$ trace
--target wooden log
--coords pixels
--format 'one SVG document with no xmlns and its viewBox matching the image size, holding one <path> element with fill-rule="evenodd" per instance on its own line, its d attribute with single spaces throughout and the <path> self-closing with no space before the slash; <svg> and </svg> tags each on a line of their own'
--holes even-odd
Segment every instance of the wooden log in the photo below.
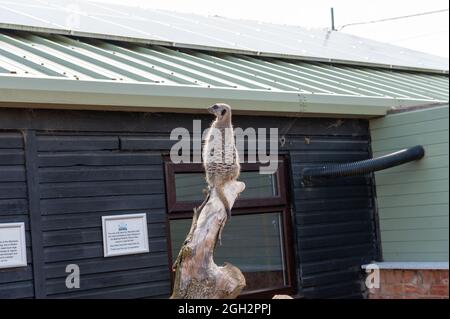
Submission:
<svg viewBox="0 0 450 319">
<path fill-rule="evenodd" d="M 211 192 L 199 209 L 194 209 L 194 215 L 191 228 L 181 249 L 177 259 L 172 267 L 175 272 L 175 280 L 171 299 L 232 299 L 237 297 L 245 286 L 245 278 L 240 270 L 236 267 L 229 263 L 225 263 L 223 267 L 216 265 L 213 259 L 214 251 L 217 241 L 221 241 L 221 232 L 227 220 L 227 215 L 224 206 L 218 197 L 214 189 Z M 231 207 L 232 207 L 237 197 L 245 188 L 245 183 L 237 181 L 229 181 L 224 188 L 224 193 Z"/>
</svg>

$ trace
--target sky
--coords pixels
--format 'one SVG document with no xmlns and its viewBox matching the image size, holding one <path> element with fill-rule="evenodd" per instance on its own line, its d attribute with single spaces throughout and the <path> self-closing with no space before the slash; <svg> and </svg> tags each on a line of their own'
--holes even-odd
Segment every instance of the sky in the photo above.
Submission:
<svg viewBox="0 0 450 319">
<path fill-rule="evenodd" d="M 228 0 L 224 1 L 204 0 L 126 0 L 95 0 L 95 2 L 124 4 L 149 8 L 208 15 L 218 15 L 223 17 L 261 21 L 275 23 L 295 25 L 306 27 L 331 28 L 330 8 L 334 7 L 335 17 L 335 24 L 337 28 L 350 23 L 370 21 L 450 8 L 448 0 L 329 0 L 277 0 L 273 1 L 253 0 Z M 449 10 L 444 12 L 384 22 L 344 27 L 340 32 L 344 32 L 444 57 L 449 57 Z"/>
</svg>

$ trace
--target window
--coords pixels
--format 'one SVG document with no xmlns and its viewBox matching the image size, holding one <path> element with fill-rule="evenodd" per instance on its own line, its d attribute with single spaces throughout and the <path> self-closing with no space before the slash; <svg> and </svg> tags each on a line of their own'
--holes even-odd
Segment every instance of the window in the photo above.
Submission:
<svg viewBox="0 0 450 319">
<path fill-rule="evenodd" d="M 232 208 L 232 217 L 227 223 L 222 236 L 222 245 L 216 247 L 214 260 L 220 266 L 226 261 L 232 263 L 242 271 L 246 279 L 247 285 L 242 294 L 245 297 L 256 297 L 271 296 L 276 293 L 294 293 L 294 264 L 290 233 L 291 224 L 290 215 L 290 207 L 287 200 L 285 163 L 284 159 L 280 158 L 277 171 L 273 174 L 259 174 L 259 164 L 241 164 L 242 171 L 239 180 L 246 182 L 246 189 L 239 197 Z M 168 159 L 165 163 L 166 179 L 167 201 L 171 245 L 170 254 L 175 259 L 190 228 L 193 208 L 200 205 L 204 198 L 203 191 L 206 187 L 203 168 L 201 164 L 173 164 Z"/>
</svg>

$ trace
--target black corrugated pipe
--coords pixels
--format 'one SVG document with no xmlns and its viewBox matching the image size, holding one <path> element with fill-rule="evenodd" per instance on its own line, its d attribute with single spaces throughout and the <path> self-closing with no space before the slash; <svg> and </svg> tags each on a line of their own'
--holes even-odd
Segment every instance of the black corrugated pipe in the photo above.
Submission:
<svg viewBox="0 0 450 319">
<path fill-rule="evenodd" d="M 356 162 L 337 164 L 329 164 L 313 167 L 304 168 L 302 172 L 303 181 L 309 181 L 315 177 L 325 177 L 329 178 L 336 177 L 353 176 L 362 175 L 400 165 L 414 160 L 418 160 L 424 157 L 425 151 L 421 144 L 413 147 L 406 149 L 377 158 L 364 160 Z"/>
</svg>

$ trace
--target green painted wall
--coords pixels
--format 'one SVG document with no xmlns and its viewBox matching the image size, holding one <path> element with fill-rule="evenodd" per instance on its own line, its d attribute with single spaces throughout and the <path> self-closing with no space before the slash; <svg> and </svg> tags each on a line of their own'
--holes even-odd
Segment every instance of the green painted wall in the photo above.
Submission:
<svg viewBox="0 0 450 319">
<path fill-rule="evenodd" d="M 426 153 L 425 157 L 421 160 L 378 172 L 376 174 L 377 200 L 379 212 L 379 218 L 383 255 L 384 261 L 449 261 L 449 107 L 447 105 L 433 108 L 390 114 L 383 118 L 371 120 L 370 125 L 372 137 L 372 149 L 375 157 L 401 149 L 420 144 L 424 146 Z"/>
</svg>

